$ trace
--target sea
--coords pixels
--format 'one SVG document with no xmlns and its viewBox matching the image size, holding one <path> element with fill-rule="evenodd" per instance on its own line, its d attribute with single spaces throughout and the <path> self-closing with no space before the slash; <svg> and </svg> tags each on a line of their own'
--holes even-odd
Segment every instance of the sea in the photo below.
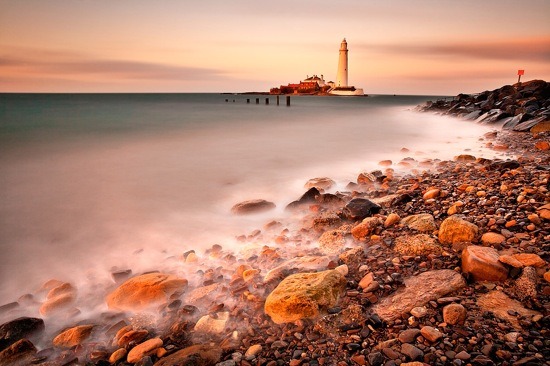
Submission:
<svg viewBox="0 0 550 366">
<path fill-rule="evenodd" d="M 235 238 L 261 228 L 268 221 L 286 217 L 284 207 L 305 192 L 304 184 L 312 177 L 329 177 L 337 183 L 331 192 L 341 191 L 361 173 L 385 168 L 378 165 L 381 160 L 391 159 L 397 172 L 400 159 L 448 159 L 463 153 L 489 157 L 494 153 L 484 147 L 480 137 L 490 129 L 474 123 L 434 114 L 416 112 L 415 106 L 440 96 L 373 95 L 365 97 L 292 96 L 288 107 L 283 96 L 278 106 L 274 95 L 205 94 L 0 94 L 0 305 L 15 301 L 22 295 L 35 292 L 48 279 L 67 281 L 82 287 L 93 278 L 108 277 L 112 271 L 130 269 L 134 272 L 162 269 L 166 258 L 176 258 L 191 250 L 201 253 L 215 244 L 238 252 L 241 243 Z M 250 199 L 265 199 L 276 204 L 276 209 L 267 213 L 245 216 L 231 215 L 231 206 Z"/>
</svg>

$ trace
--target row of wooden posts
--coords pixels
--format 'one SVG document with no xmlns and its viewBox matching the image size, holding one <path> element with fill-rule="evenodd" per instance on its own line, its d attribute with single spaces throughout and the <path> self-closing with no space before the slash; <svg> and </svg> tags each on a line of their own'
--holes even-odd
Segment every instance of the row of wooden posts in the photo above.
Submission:
<svg viewBox="0 0 550 366">
<path fill-rule="evenodd" d="M 286 96 L 286 105 L 288 106 L 292 105 L 290 103 L 290 96 Z M 276 105 L 280 105 L 280 99 L 278 95 L 276 97 Z M 270 98 L 265 98 L 265 104 L 268 105 L 269 105 L 270 102 Z M 255 98 L 256 104 L 260 104 L 260 98 Z M 250 104 L 250 98 L 249 98 L 247 99 L 246 100 L 247 104 Z M 225 99 L 225 102 L 229 102 L 229 99 Z M 234 99 L 233 102 L 235 101 Z"/>
</svg>

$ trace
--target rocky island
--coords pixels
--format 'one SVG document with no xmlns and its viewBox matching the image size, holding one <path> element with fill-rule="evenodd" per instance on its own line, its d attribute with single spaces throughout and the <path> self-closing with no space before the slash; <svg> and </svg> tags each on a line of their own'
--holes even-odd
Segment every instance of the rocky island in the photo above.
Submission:
<svg viewBox="0 0 550 366">
<path fill-rule="evenodd" d="M 330 193 L 334 183 L 329 177 L 314 178 L 305 184 L 304 194 L 285 208 L 289 214 L 285 220 L 268 220 L 262 228 L 238 236 L 243 248 L 238 254 L 216 244 L 203 253 L 191 251 L 175 255 L 176 271 L 159 264 L 159 272 L 133 273 L 131 268 L 112 272 L 112 282 L 89 293 L 69 282 L 50 280 L 34 293 L 22 295 L 17 301 L 0 307 L 0 316 L 7 321 L 0 325 L 0 365 L 216 365 L 221 366 L 332 365 L 409 366 L 434 365 L 547 365 L 550 358 L 550 193 L 550 135 L 548 131 L 550 107 L 550 83 L 535 81 L 487 92 L 428 103 L 418 109 L 494 124 L 499 128 L 479 138 L 487 146 L 508 153 L 509 159 L 484 159 L 471 155 L 458 155 L 451 161 L 405 159 L 400 162 L 381 162 L 382 170 L 358 173 L 356 181 L 349 183 L 346 191 Z M 246 215 L 269 211 L 274 204 L 260 199 L 236 204 L 232 213 Z M 84 314 L 75 306 L 77 297 L 104 309 L 97 314 Z M 397 175 L 393 165 L 409 169 L 407 174 Z"/>
</svg>

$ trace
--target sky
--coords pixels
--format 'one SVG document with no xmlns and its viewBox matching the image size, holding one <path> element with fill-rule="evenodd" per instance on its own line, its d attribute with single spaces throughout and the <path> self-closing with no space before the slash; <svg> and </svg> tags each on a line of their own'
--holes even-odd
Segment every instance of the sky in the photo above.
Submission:
<svg viewBox="0 0 550 366">
<path fill-rule="evenodd" d="M 349 84 L 363 88 L 366 94 L 452 95 L 490 90 L 517 82 L 517 69 L 525 69 L 522 81 L 537 79 L 550 80 L 550 0 L 279 0 L 275 1 L 235 0 L 0 0 L 0 92 L 228 92 L 267 91 L 272 87 L 299 81 L 314 74 L 323 75 L 326 80 L 335 80 L 340 42 L 347 38 L 349 53 Z"/>
</svg>

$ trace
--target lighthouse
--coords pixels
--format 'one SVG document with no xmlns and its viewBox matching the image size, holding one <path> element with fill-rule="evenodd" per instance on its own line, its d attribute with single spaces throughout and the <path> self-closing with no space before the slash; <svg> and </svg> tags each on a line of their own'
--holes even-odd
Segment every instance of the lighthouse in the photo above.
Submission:
<svg viewBox="0 0 550 366">
<path fill-rule="evenodd" d="M 348 85 L 348 53 L 347 42 L 345 38 L 344 38 L 340 45 L 339 54 L 337 75 L 336 79 L 336 83 L 331 84 L 332 88 L 328 90 L 328 93 L 332 95 L 349 96 L 363 96 L 364 94 L 363 89 Z"/>
<path fill-rule="evenodd" d="M 339 54 L 339 58 L 337 75 L 336 84 L 337 87 L 348 87 L 348 52 L 346 39 L 344 38 L 340 45 Z"/>
</svg>

